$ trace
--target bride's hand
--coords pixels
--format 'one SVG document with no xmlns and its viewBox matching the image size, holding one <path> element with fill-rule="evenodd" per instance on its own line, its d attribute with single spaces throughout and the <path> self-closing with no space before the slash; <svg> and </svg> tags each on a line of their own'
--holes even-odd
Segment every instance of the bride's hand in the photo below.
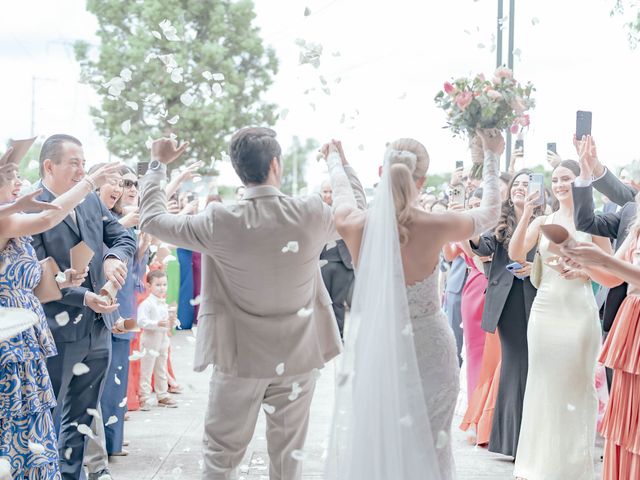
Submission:
<svg viewBox="0 0 640 480">
<path fill-rule="evenodd" d="M 477 134 L 480 138 L 482 142 L 483 150 L 492 152 L 497 155 L 502 155 L 505 149 L 505 142 L 501 132 L 496 129 L 478 129 Z"/>
</svg>

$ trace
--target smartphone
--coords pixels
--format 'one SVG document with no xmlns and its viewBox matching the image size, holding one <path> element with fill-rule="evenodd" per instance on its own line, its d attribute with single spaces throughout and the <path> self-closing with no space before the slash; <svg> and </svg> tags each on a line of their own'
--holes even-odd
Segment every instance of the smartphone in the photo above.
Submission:
<svg viewBox="0 0 640 480">
<path fill-rule="evenodd" d="M 547 143 L 547 152 L 550 151 L 557 154 L 557 147 L 555 142 L 551 143 Z"/>
<path fill-rule="evenodd" d="M 454 204 L 465 205 L 465 189 L 461 186 L 450 187 L 449 194 L 449 203 Z"/>
<path fill-rule="evenodd" d="M 189 192 L 186 197 L 187 202 L 193 202 L 195 199 L 195 193 L 193 192 Z"/>
<path fill-rule="evenodd" d="M 517 139 L 515 142 L 515 151 L 517 151 L 521 153 L 524 153 L 524 140 L 522 139 Z"/>
<path fill-rule="evenodd" d="M 148 161 L 144 162 L 138 162 L 137 165 L 137 173 L 138 177 L 141 177 L 145 175 L 148 169 L 149 163 Z"/>
<path fill-rule="evenodd" d="M 456 170 L 459 170 L 464 168 L 464 164 L 463 161 L 456 161 Z"/>
<path fill-rule="evenodd" d="M 539 173 L 533 173 L 529 175 L 529 180 L 527 196 L 531 196 L 535 191 L 539 192 L 539 195 L 536 201 L 536 205 L 544 205 L 544 175 Z"/>
<path fill-rule="evenodd" d="M 588 111 L 577 111 L 576 116 L 576 139 L 581 140 L 583 136 L 591 135 L 592 127 L 592 112 Z"/>
<path fill-rule="evenodd" d="M 513 262 L 513 263 L 507 265 L 505 268 L 517 278 L 521 279 L 525 278 L 521 276 L 516 274 L 515 272 L 523 268 L 521 264 L 517 262 Z"/>
</svg>

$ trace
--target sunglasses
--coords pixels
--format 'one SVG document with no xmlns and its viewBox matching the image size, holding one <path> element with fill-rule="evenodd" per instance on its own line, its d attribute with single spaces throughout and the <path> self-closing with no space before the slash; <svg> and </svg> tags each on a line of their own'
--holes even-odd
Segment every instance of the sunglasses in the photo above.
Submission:
<svg viewBox="0 0 640 480">
<path fill-rule="evenodd" d="M 126 179 L 124 180 L 123 181 L 123 187 L 125 188 L 129 188 L 134 187 L 138 188 L 138 181 L 130 180 Z"/>
</svg>

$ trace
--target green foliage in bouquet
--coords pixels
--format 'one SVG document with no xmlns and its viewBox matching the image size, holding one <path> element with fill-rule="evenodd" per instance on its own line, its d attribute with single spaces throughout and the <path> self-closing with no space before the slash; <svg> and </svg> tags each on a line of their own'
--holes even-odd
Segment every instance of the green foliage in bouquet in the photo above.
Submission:
<svg viewBox="0 0 640 480">
<path fill-rule="evenodd" d="M 472 78 L 460 78 L 444 84 L 443 90 L 439 91 L 434 100 L 437 106 L 443 109 L 447 116 L 447 124 L 446 128 L 450 128 L 455 135 L 466 135 L 470 138 L 474 136 L 477 129 L 494 128 L 502 130 L 509 128 L 515 133 L 521 128 L 529 125 L 529 116 L 526 112 L 536 105 L 530 94 L 535 90 L 531 82 L 523 86 L 513 78 L 512 71 L 504 67 L 499 67 L 491 80 L 487 80 L 482 73 Z"/>
</svg>

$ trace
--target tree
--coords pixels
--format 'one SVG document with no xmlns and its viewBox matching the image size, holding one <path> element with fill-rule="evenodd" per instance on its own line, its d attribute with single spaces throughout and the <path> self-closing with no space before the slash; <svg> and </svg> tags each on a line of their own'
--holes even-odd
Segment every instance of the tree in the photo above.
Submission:
<svg viewBox="0 0 640 480">
<path fill-rule="evenodd" d="M 298 136 L 294 136 L 291 145 L 288 150 L 282 157 L 283 172 L 281 189 L 283 193 L 290 195 L 295 195 L 307 186 L 305 179 L 306 166 L 309 158 L 315 157 L 312 153 L 316 151 L 319 146 L 318 140 L 312 139 L 306 139 L 303 144 Z"/>
<path fill-rule="evenodd" d="M 264 46 L 257 27 L 252 24 L 255 14 L 252 0 L 151 0 L 123 2 L 119 0 L 87 0 L 87 10 L 96 15 L 99 25 L 97 34 L 100 39 L 99 52 L 95 52 L 86 41 L 75 42 L 75 53 L 81 67 L 81 80 L 90 85 L 102 96 L 101 105 L 90 112 L 100 133 L 106 138 L 109 151 L 121 158 L 147 159 L 150 139 L 162 135 L 176 135 L 178 139 L 192 142 L 189 150 L 194 157 L 208 163 L 227 150 L 226 140 L 233 131 L 248 125 L 272 125 L 275 121 L 275 105 L 260 99 L 272 82 L 272 77 L 277 71 L 277 61 L 274 50 Z"/>
<path fill-rule="evenodd" d="M 636 0 L 617 0 L 611 12 L 611 15 L 618 15 L 625 16 L 627 20 L 625 25 L 628 29 L 628 37 L 631 48 L 636 48 L 640 41 L 640 3 Z"/>
</svg>

